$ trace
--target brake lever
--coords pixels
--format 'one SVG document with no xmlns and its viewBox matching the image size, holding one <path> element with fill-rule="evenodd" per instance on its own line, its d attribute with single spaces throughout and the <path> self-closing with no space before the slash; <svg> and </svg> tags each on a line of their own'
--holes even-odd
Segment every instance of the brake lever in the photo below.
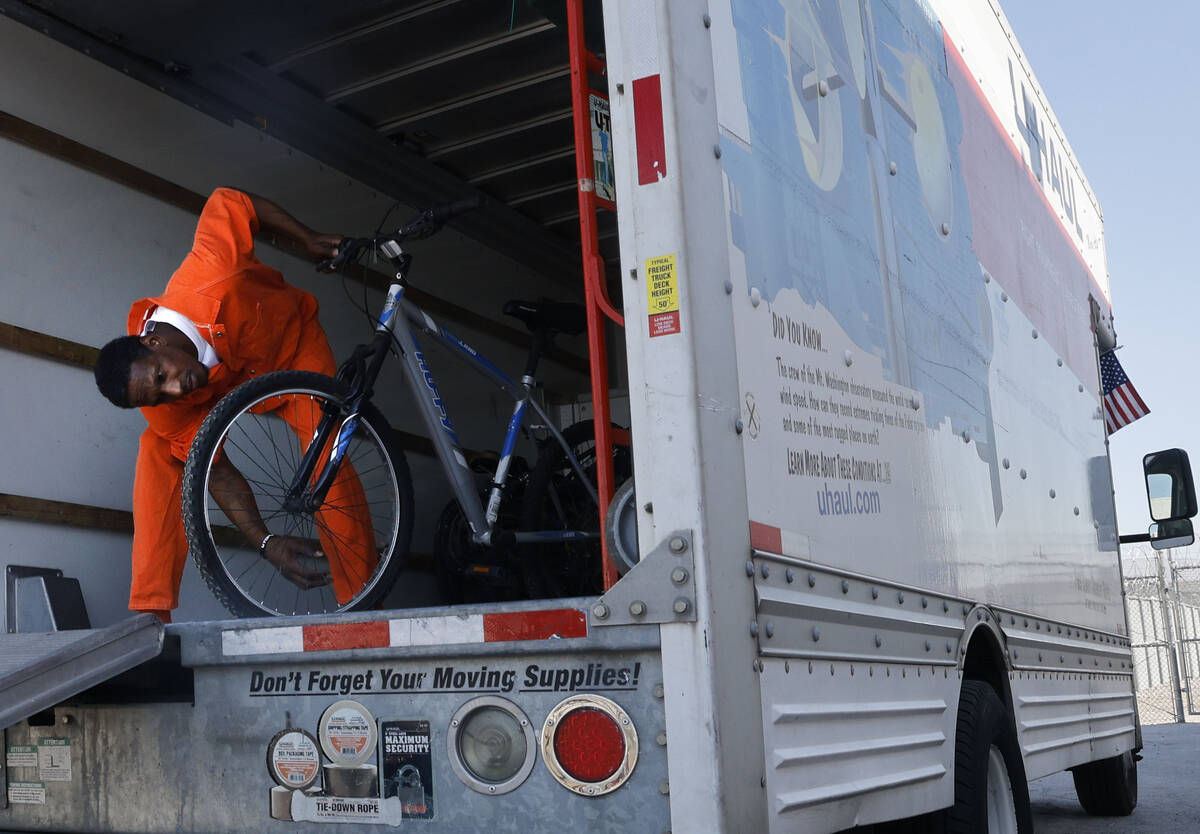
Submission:
<svg viewBox="0 0 1200 834">
<path fill-rule="evenodd" d="M 338 254 L 332 258 L 319 262 L 316 267 L 317 272 L 335 272 L 358 254 L 364 244 L 365 240 L 346 237 L 338 244 Z"/>
<path fill-rule="evenodd" d="M 432 209 L 423 212 L 398 230 L 398 236 L 405 240 L 421 240 L 430 237 L 440 229 L 440 224 L 435 223 Z"/>
</svg>

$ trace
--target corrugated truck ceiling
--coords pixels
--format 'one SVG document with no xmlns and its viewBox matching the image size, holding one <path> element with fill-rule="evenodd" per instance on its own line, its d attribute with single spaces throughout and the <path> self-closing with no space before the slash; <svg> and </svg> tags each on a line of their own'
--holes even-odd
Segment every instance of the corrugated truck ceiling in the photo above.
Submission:
<svg viewBox="0 0 1200 834">
<path fill-rule="evenodd" d="M 6 14 L 221 119 L 243 120 L 360 181 L 416 208 L 480 191 L 492 198 L 487 210 L 462 217 L 456 225 L 463 233 L 577 291 L 581 288 L 576 174 L 572 138 L 570 81 L 566 30 L 525 0 L 340 0 L 336 3 L 265 0 L 140 0 L 124 3 L 97 3 L 92 0 L 31 0 L 6 6 Z M 615 217 L 603 211 L 600 224 L 602 252 L 616 269 Z M 599 15 L 589 16 L 589 42 L 600 44 Z M 592 80 L 604 93 L 604 78 Z"/>
</svg>

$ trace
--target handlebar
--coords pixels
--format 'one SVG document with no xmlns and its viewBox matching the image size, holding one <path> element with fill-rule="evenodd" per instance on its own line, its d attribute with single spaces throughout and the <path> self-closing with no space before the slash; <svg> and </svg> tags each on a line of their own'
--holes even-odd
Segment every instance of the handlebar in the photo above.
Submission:
<svg viewBox="0 0 1200 834">
<path fill-rule="evenodd" d="M 343 238 L 338 247 L 338 255 L 317 265 L 317 271 L 335 271 L 355 259 L 366 249 L 372 249 L 387 241 L 397 242 L 424 239 L 436 234 L 446 222 L 464 213 L 481 208 L 486 204 L 487 198 L 481 194 L 431 206 L 412 218 L 393 233 L 373 238 Z"/>
<path fill-rule="evenodd" d="M 434 206 L 430 210 L 436 223 L 443 223 L 458 215 L 481 208 L 485 205 L 487 198 L 482 194 L 477 194 L 472 196 Z"/>
<path fill-rule="evenodd" d="M 483 206 L 486 199 L 482 194 L 454 201 L 434 205 L 417 215 L 399 229 L 390 238 L 397 241 L 427 238 L 439 231 L 446 222 L 459 215 Z"/>
<path fill-rule="evenodd" d="M 373 238 L 354 238 L 344 237 L 338 245 L 338 253 L 335 257 L 319 262 L 316 267 L 317 271 L 324 272 L 335 272 L 347 263 L 357 258 L 360 253 L 365 247 L 373 246 L 375 242 Z"/>
</svg>

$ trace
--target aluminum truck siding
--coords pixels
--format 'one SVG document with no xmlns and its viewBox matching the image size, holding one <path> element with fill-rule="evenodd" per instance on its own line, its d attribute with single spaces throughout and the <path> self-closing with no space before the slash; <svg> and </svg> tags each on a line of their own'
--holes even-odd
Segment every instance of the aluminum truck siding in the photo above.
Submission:
<svg viewBox="0 0 1200 834">
<path fill-rule="evenodd" d="M 1100 212 L 999 11 L 993 4 L 734 1 L 705 5 L 609 3 L 607 27 L 614 129 L 624 160 L 617 177 L 639 499 L 653 497 L 653 511 L 639 514 L 644 551 L 666 526 L 696 531 L 699 628 L 662 627 L 674 824 L 692 831 L 720 818 L 725 830 L 824 831 L 941 807 L 953 802 L 954 733 L 960 683 L 976 649 L 984 652 L 1014 715 L 1029 778 L 1132 748 L 1136 721 L 1093 332 L 1093 304 L 1108 317 Z M 754 801 L 754 764 L 760 768 L 764 797 Z M 677 737 L 692 728 L 681 763 Z"/>
</svg>

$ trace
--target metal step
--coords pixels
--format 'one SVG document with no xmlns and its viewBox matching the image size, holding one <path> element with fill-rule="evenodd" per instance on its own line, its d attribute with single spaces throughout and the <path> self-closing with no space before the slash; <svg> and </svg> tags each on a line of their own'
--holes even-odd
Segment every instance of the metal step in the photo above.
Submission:
<svg viewBox="0 0 1200 834">
<path fill-rule="evenodd" d="M 55 632 L 0 635 L 0 728 L 6 728 L 143 662 L 158 655 L 162 651 L 164 626 L 153 614 L 140 614 L 106 628 Z"/>
</svg>

